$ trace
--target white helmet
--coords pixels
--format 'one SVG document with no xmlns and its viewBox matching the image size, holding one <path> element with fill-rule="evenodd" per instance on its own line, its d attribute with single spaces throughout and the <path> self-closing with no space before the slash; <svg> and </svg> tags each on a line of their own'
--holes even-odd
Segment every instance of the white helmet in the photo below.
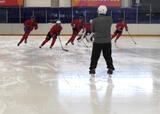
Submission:
<svg viewBox="0 0 160 114">
<path fill-rule="evenodd" d="M 93 22 L 92 18 L 89 22 L 91 23 L 89 24 L 92 24 L 92 20 Z"/>
<path fill-rule="evenodd" d="M 97 12 L 99 13 L 97 14 L 106 14 L 107 12 L 107 7 L 104 5 L 100 5 L 98 8 Z"/>
<path fill-rule="evenodd" d="M 56 24 L 61 24 L 61 22 L 62 21 L 58 20 L 57 19 Z"/>
</svg>

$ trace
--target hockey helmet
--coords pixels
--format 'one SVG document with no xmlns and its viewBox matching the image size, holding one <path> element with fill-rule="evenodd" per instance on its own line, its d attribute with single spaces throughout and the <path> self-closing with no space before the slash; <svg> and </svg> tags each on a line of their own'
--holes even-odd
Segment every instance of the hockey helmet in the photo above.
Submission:
<svg viewBox="0 0 160 114">
<path fill-rule="evenodd" d="M 104 5 L 100 5 L 97 10 L 98 14 L 106 14 L 107 12 L 107 7 Z"/>
<path fill-rule="evenodd" d="M 57 19 L 56 24 L 61 24 L 61 22 L 62 21 L 58 20 Z"/>
</svg>

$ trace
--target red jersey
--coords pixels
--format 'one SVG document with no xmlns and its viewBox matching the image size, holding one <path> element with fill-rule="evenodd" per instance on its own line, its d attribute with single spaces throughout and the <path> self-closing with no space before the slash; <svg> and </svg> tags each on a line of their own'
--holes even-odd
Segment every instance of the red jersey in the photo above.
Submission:
<svg viewBox="0 0 160 114">
<path fill-rule="evenodd" d="M 50 35 L 53 36 L 55 34 L 57 36 L 61 33 L 62 27 L 57 25 L 56 23 L 54 26 L 53 24 L 53 26 L 50 30 Z"/>
<path fill-rule="evenodd" d="M 91 24 L 89 23 L 84 25 L 86 26 L 85 27 L 86 31 L 90 32 L 91 30 Z"/>
<path fill-rule="evenodd" d="M 126 23 L 119 22 L 118 24 L 117 22 L 116 29 L 122 31 L 123 31 L 124 27 L 127 31 L 128 29 L 128 27 Z"/>
<path fill-rule="evenodd" d="M 84 28 L 84 22 L 83 21 L 81 22 L 77 19 L 76 19 L 72 21 L 71 24 L 72 28 L 75 26 L 78 31 L 79 33 L 81 29 Z"/>
<path fill-rule="evenodd" d="M 24 24 L 25 27 L 29 27 L 29 30 L 32 31 L 34 27 L 35 30 L 38 29 L 38 25 L 36 21 L 34 19 L 34 21 L 30 19 L 28 21 L 27 19 L 24 23 Z"/>
</svg>

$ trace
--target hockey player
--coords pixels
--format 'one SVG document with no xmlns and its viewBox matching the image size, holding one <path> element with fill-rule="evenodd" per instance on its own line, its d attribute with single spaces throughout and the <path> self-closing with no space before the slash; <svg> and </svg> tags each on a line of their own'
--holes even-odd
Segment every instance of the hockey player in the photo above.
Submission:
<svg viewBox="0 0 160 114">
<path fill-rule="evenodd" d="M 98 7 L 98 17 L 94 19 L 93 20 L 91 28 L 91 30 L 94 34 L 94 39 L 92 51 L 90 67 L 89 69 L 90 69 L 89 73 L 93 76 L 94 76 L 96 67 L 97 67 L 97 64 L 102 50 L 103 53 L 103 56 L 106 62 L 108 70 L 107 72 L 108 74 L 112 74 L 114 69 L 113 63 L 111 55 L 112 54 L 111 47 L 111 31 L 112 21 L 112 17 L 110 16 L 106 16 L 107 11 L 107 7 L 103 5 L 102 5 Z"/>
<path fill-rule="evenodd" d="M 122 34 L 124 27 L 126 31 L 128 31 L 128 27 L 126 23 L 125 24 L 125 20 L 120 21 L 122 22 L 117 23 L 116 28 L 116 30 L 112 36 L 112 40 L 115 36 L 116 38 L 114 42 L 116 43 L 118 39 L 119 39 Z"/>
<path fill-rule="evenodd" d="M 39 48 L 43 48 L 41 47 L 43 46 L 52 38 L 53 38 L 52 41 L 51 46 L 50 44 L 50 48 L 52 48 L 56 40 L 58 35 L 60 35 L 62 29 L 61 22 L 60 20 L 57 20 L 55 25 L 53 25 L 53 26 L 48 33 L 46 37 L 46 38 L 39 47 Z"/>
<path fill-rule="evenodd" d="M 87 22 L 85 25 L 83 34 L 77 39 L 79 41 L 81 39 L 86 38 L 87 41 L 89 42 L 87 38 L 86 36 L 89 35 L 91 42 L 93 39 L 93 34 L 91 34 L 91 28 L 92 20 L 90 20 L 88 24 Z"/>
<path fill-rule="evenodd" d="M 24 34 L 18 44 L 17 43 L 18 47 L 25 39 L 25 43 L 27 43 L 27 40 L 30 33 L 33 29 L 37 30 L 38 28 L 38 23 L 36 21 L 34 16 L 32 16 L 31 19 L 26 20 L 24 23 Z"/>
<path fill-rule="evenodd" d="M 84 22 L 82 17 L 80 15 L 79 19 L 76 19 L 71 22 L 71 26 L 72 26 L 73 33 L 71 37 L 66 44 L 67 45 L 71 42 L 72 45 L 74 45 L 74 41 L 76 37 L 81 30 L 82 29 L 84 28 Z"/>
</svg>

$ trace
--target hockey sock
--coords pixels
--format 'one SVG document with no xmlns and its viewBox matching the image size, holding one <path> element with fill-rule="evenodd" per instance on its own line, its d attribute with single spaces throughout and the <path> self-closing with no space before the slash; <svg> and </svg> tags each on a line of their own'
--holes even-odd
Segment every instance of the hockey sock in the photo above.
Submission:
<svg viewBox="0 0 160 114">
<path fill-rule="evenodd" d="M 20 45 L 23 41 L 24 40 L 26 39 L 26 34 L 24 34 L 19 43 Z"/>
<path fill-rule="evenodd" d="M 118 40 L 120 38 L 121 34 L 118 34 L 116 38 Z"/>
<path fill-rule="evenodd" d="M 113 34 L 111 38 L 112 39 L 118 34 Z"/>
<path fill-rule="evenodd" d="M 28 40 L 29 33 L 27 33 L 24 35 L 25 39 L 25 43 L 27 43 L 27 38 Z"/>
<path fill-rule="evenodd" d="M 75 34 L 73 34 L 71 38 L 68 40 L 67 44 L 71 42 L 73 42 L 77 35 Z"/>
<path fill-rule="evenodd" d="M 52 48 L 56 40 L 57 39 L 53 38 L 52 41 L 50 48 Z"/>
<path fill-rule="evenodd" d="M 41 45 L 42 46 L 43 46 L 50 40 L 44 40 Z"/>
</svg>

